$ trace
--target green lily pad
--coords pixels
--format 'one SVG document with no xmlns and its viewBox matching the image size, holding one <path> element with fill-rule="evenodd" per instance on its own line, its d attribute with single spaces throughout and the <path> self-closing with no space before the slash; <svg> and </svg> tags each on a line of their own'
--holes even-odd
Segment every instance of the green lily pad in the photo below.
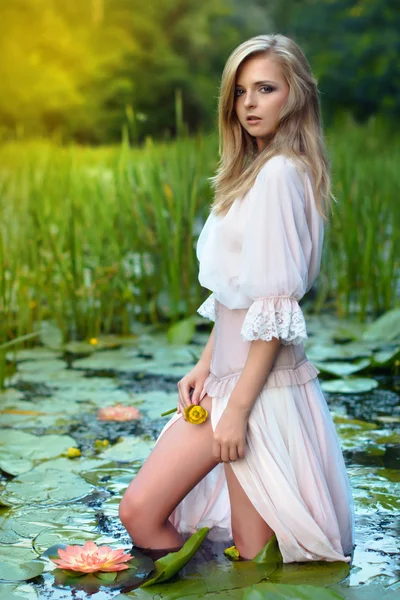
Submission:
<svg viewBox="0 0 400 600">
<path fill-rule="evenodd" d="M 267 543 L 261 550 L 253 559 L 253 562 L 258 563 L 272 563 L 277 564 L 282 563 L 283 559 L 282 555 L 280 551 L 277 539 L 275 534 L 274 534 Z"/>
<path fill-rule="evenodd" d="M 330 343 L 326 345 L 320 344 L 312 344 L 307 350 L 307 357 L 312 361 L 347 360 L 371 357 L 372 352 L 370 349 L 359 343 L 354 342 L 340 345 Z"/>
<path fill-rule="evenodd" d="M 363 336 L 364 339 L 372 341 L 377 340 L 386 340 L 384 341 L 397 340 L 400 336 L 400 309 L 396 308 L 388 311 L 372 323 L 366 327 Z"/>
<path fill-rule="evenodd" d="M 59 456 L 66 452 L 67 449 L 76 445 L 76 441 L 71 437 L 67 435 L 46 435 L 38 436 L 20 431 L 16 436 L 14 430 L 1 430 L 0 443 L 0 468 L 11 475 L 19 475 L 28 471 L 39 461 Z"/>
<path fill-rule="evenodd" d="M 393 363 L 400 358 L 400 346 L 395 346 L 397 347 L 387 350 L 383 350 L 375 352 L 372 358 L 372 366 L 388 366 Z"/>
<path fill-rule="evenodd" d="M 68 472 L 50 468 L 43 471 L 34 469 L 15 478 L 7 483 L 5 489 L 0 497 L 0 502 L 6 505 L 22 505 L 26 503 L 35 504 L 53 504 L 58 501 L 66 501 L 80 498 L 90 493 L 93 488 L 79 476 Z"/>
<path fill-rule="evenodd" d="M 376 380 L 368 378 L 354 378 L 350 377 L 346 379 L 337 379 L 330 381 L 325 381 L 321 382 L 321 387 L 323 391 L 331 393 L 353 394 L 364 393 L 372 390 L 378 387 L 378 383 Z"/>
<path fill-rule="evenodd" d="M 376 442 L 382 444 L 400 444 L 400 434 L 398 433 L 392 433 L 394 434 L 380 436 L 376 438 Z"/>
<path fill-rule="evenodd" d="M 24 374 L 28 374 L 37 372 L 38 370 L 44 373 L 48 374 L 52 373 L 56 373 L 67 368 L 67 364 L 65 361 L 58 359 L 51 359 L 53 360 L 32 361 L 22 362 L 17 365 L 18 372 Z M 26 376 L 29 377 L 29 375 Z"/>
<path fill-rule="evenodd" d="M 196 329 L 194 319 L 190 317 L 177 322 L 168 328 L 167 333 L 167 339 L 170 344 L 188 344 L 192 339 Z"/>
<path fill-rule="evenodd" d="M 69 545 L 82 545 L 87 541 L 93 541 L 97 544 L 109 544 L 114 541 L 113 538 L 107 537 L 99 533 L 93 532 L 93 531 L 67 527 L 61 527 L 59 528 L 48 528 L 40 532 L 33 541 L 33 548 L 39 556 L 46 552 L 48 548 L 62 547 L 62 544 Z"/>
<path fill-rule="evenodd" d="M 352 419 L 339 415 L 333 415 L 333 419 L 335 423 L 339 423 L 350 426 L 355 427 L 362 430 L 374 430 L 378 428 L 377 424 L 364 421 L 356 419 Z"/>
<path fill-rule="evenodd" d="M 202 543 L 209 530 L 209 527 L 203 527 L 191 536 L 185 543 L 179 551 L 170 553 L 154 562 L 156 571 L 154 575 L 143 583 L 141 587 L 147 587 L 156 583 L 167 581 L 172 577 L 190 560 Z"/>
<path fill-rule="evenodd" d="M 102 459 L 109 461 L 118 461 L 129 462 L 139 460 L 144 460 L 150 453 L 156 441 L 151 440 L 147 440 L 137 436 L 131 436 L 125 438 L 120 442 L 116 444 L 102 453 Z"/>
<path fill-rule="evenodd" d="M 312 561 L 308 563 L 292 563 L 282 564 L 268 577 L 268 581 L 276 583 L 303 584 L 307 584 L 315 586 L 328 586 L 343 581 L 348 575 L 350 571 L 350 565 L 343 561 Z"/>
<path fill-rule="evenodd" d="M 43 572 L 44 566 L 42 562 L 34 560 L 34 555 L 30 549 L 12 546 L 0 546 L 0 580 L 5 581 L 25 581 L 35 578 Z"/>
<path fill-rule="evenodd" d="M 313 361 L 314 365 L 322 372 L 325 372 L 333 375 L 345 377 L 354 373 L 362 370 L 366 368 L 370 365 L 370 359 L 362 359 L 357 362 L 351 363 L 343 361 L 339 362 L 329 361 L 331 362 Z"/>
<path fill-rule="evenodd" d="M 16 583 L 2 583 L 0 587 L 0 600 L 37 600 L 38 596 L 38 590 L 33 584 L 29 584 L 24 582 L 20 582 Z"/>
<path fill-rule="evenodd" d="M 60 329 L 53 322 L 44 320 L 40 322 L 40 340 L 43 346 L 47 348 L 58 350 L 62 347 L 63 341 L 63 335 Z"/>
<path fill-rule="evenodd" d="M 315 587 L 310 585 L 295 585 L 266 583 L 262 582 L 254 585 L 246 590 L 243 596 L 243 600 L 345 600 L 345 598 L 337 593 L 331 590 L 319 587 Z"/>
<path fill-rule="evenodd" d="M 64 526 L 69 526 L 72 522 L 76 528 L 81 528 L 88 531 L 96 529 L 96 521 L 94 512 L 89 511 L 85 505 L 67 506 L 61 507 L 53 507 L 37 508 L 19 507 L 9 512 L 8 516 L 2 522 L 0 526 L 0 544 L 13 544 L 25 539 L 32 540 L 37 537 L 39 533 L 50 528 L 58 529 Z"/>
</svg>

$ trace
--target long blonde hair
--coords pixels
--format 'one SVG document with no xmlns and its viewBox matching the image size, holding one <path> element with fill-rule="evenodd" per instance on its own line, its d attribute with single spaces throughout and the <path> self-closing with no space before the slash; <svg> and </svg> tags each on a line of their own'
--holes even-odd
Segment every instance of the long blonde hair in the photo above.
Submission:
<svg viewBox="0 0 400 600">
<path fill-rule="evenodd" d="M 254 183 L 259 172 L 266 161 L 278 154 L 282 154 L 294 160 L 299 167 L 308 166 L 312 174 L 316 206 L 324 220 L 328 219 L 327 213 L 331 207 L 331 200 L 336 201 L 331 191 L 331 185 L 329 163 L 324 141 L 318 87 L 307 60 L 301 49 L 292 39 L 280 34 L 269 34 L 254 37 L 239 45 L 230 55 L 224 68 L 221 80 L 218 111 L 219 135 L 219 163 L 216 176 L 209 178 L 214 191 L 214 200 L 210 208 L 214 214 L 226 213 L 236 198 L 244 196 Z M 287 100 L 280 113 L 277 126 L 263 150 L 257 153 L 256 139 L 247 132 L 241 125 L 234 109 L 236 79 L 239 68 L 246 59 L 255 55 L 271 56 L 278 64 L 289 86 L 289 94 Z"/>
</svg>

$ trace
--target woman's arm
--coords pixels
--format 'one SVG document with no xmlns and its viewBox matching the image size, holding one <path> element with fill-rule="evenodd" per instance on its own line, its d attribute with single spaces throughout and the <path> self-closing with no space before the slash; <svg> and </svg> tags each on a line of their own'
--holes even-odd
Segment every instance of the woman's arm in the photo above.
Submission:
<svg viewBox="0 0 400 600">
<path fill-rule="evenodd" d="M 267 379 L 274 363 L 281 345 L 281 340 L 274 337 L 270 341 L 266 341 L 259 339 L 252 341 L 245 365 L 239 378 L 228 402 L 228 407 L 237 409 L 247 417 L 250 413 L 256 399 Z"/>
<path fill-rule="evenodd" d="M 212 352 L 214 341 L 214 333 L 215 325 L 214 325 L 206 345 L 205 346 L 203 351 L 198 362 L 206 366 L 209 371 L 210 367 Z"/>
</svg>

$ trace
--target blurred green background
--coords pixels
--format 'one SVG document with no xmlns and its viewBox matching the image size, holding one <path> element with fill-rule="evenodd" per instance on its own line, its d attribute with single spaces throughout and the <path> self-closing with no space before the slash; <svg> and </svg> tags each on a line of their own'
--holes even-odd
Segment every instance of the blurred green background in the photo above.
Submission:
<svg viewBox="0 0 400 600">
<path fill-rule="evenodd" d="M 0 4 L 0 48 L 2 60 L 0 105 L 1 137 L 7 139 L 36 135 L 55 136 L 60 140 L 94 144 L 119 142 L 124 124 L 135 141 L 143 141 L 148 134 L 157 139 L 173 138 L 177 134 L 175 118 L 175 92 L 180 89 L 183 100 L 183 119 L 190 133 L 215 130 L 218 86 L 224 64 L 231 51 L 245 39 L 261 33 L 280 32 L 294 38 L 305 51 L 320 85 L 325 120 L 328 125 L 339 112 L 348 111 L 361 122 L 378 113 L 396 119 L 400 109 L 400 13 L 397 0 L 248 0 L 244 3 L 237 0 L 149 0 L 145 2 L 134 0 L 2 0 Z"/>
<path fill-rule="evenodd" d="M 221 72 L 230 53 L 240 42 L 260 33 L 280 32 L 294 38 L 304 49 L 320 87 L 327 146 L 332 164 L 333 190 L 338 200 L 327 228 L 321 274 L 308 299 L 313 312 L 325 310 L 338 317 L 351 316 L 365 323 L 399 306 L 399 248 L 400 212 L 398 206 L 400 143 L 398 114 L 400 109 L 400 13 L 395 0 L 280 0 L 240 2 L 236 0 L 149 0 L 145 3 L 134 0 L 2 0 L 0 4 L 0 47 L 2 60 L 0 109 L 0 344 L 35 332 L 38 322 L 55 321 L 65 341 L 96 337 L 102 334 L 129 334 L 135 322 L 170 324 L 191 316 L 207 294 L 199 287 L 195 247 L 212 198 L 208 178 L 214 175 L 218 160 L 217 102 Z"/>
</svg>

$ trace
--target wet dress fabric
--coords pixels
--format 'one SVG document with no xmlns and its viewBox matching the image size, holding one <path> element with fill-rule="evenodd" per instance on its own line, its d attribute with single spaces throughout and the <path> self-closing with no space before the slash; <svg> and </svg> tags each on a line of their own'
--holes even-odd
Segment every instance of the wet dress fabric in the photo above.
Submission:
<svg viewBox="0 0 400 600">
<path fill-rule="evenodd" d="M 312 175 L 307 167 L 282 155 L 276 155 L 264 164 L 249 192 L 235 201 L 224 216 L 210 213 L 197 242 L 200 284 L 212 292 L 198 310 L 199 314 L 215 322 L 214 341 L 209 375 L 204 384 L 201 399 L 207 393 L 212 399 L 211 423 L 214 431 L 244 367 L 252 341 L 258 339 L 269 341 L 274 337 L 282 341 L 277 357 L 253 406 L 248 421 L 245 458 L 230 463 L 238 480 L 255 508 L 275 533 L 285 563 L 321 560 L 350 562 L 354 543 L 354 505 L 346 469 L 336 430 L 318 379 L 319 370 L 308 361 L 303 344 L 307 336 L 305 319 L 299 301 L 311 287 L 319 274 L 324 234 L 323 221 L 315 205 Z M 206 525 L 227 540 L 232 538 L 230 504 L 223 463 L 220 463 L 191 490 L 168 518 L 181 533 L 191 533 Z M 161 431 L 159 438 L 183 415 L 174 414 Z"/>
</svg>

